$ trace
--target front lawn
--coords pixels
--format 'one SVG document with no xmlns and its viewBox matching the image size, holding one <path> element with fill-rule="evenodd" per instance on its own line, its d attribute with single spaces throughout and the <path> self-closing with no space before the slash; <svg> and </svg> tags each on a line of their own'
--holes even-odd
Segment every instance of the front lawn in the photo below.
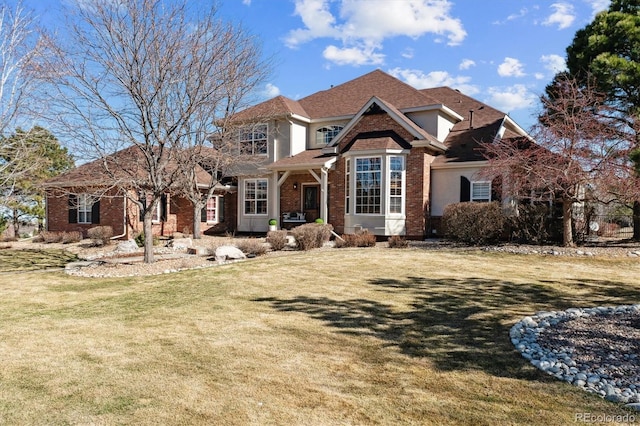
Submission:
<svg viewBox="0 0 640 426">
<path fill-rule="evenodd" d="M 370 248 L 309 251 L 160 276 L 112 279 L 91 279 L 67 276 L 59 272 L 42 273 L 33 279 L 24 274 L 0 274 L 0 424 L 274 424 L 322 425 L 327 424 L 572 424 L 578 413 L 613 416 L 629 413 L 622 408 L 536 371 L 513 349 L 508 336 L 509 328 L 522 317 L 541 310 L 558 310 L 576 306 L 633 304 L 640 302 L 640 261 L 627 258 L 609 259 L 519 255 L 473 251 L 463 252 Z"/>
<path fill-rule="evenodd" d="M 55 268 L 64 268 L 65 264 L 72 261 L 77 260 L 77 256 L 63 249 L 32 249 L 14 250 L 0 247 L 0 273 L 11 272 L 21 272 L 32 271 Z"/>
</svg>

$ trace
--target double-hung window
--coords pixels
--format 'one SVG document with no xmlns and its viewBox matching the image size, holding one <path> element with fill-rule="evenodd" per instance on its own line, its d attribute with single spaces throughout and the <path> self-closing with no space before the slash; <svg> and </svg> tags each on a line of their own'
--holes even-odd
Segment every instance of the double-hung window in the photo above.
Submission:
<svg viewBox="0 0 640 426">
<path fill-rule="evenodd" d="M 219 196 L 212 196 L 207 200 L 206 209 L 206 223 L 216 223 L 219 221 L 218 216 L 218 210 Z"/>
<path fill-rule="evenodd" d="M 394 214 L 399 214 L 403 213 L 403 189 L 405 177 L 404 157 L 398 156 L 391 156 L 389 159 L 389 213 Z"/>
<path fill-rule="evenodd" d="M 239 135 L 239 142 L 240 150 L 243 154 L 254 155 L 267 155 L 267 142 L 268 128 L 267 124 L 258 124 L 246 127 L 240 130 Z"/>
<path fill-rule="evenodd" d="M 77 194 L 77 223 L 85 224 L 92 223 L 92 207 L 94 203 L 93 197 L 88 194 Z"/>
<path fill-rule="evenodd" d="M 491 181 L 472 181 L 471 184 L 471 201 L 476 202 L 487 202 L 491 201 Z"/>
<path fill-rule="evenodd" d="M 245 181 L 244 188 L 244 213 L 247 215 L 267 215 L 267 205 L 268 183 L 267 179 L 249 179 Z"/>
<path fill-rule="evenodd" d="M 372 157 L 368 158 L 355 158 L 355 214 L 380 214 L 381 210 L 381 188 L 382 166 L 382 161 L 381 157 Z"/>
</svg>

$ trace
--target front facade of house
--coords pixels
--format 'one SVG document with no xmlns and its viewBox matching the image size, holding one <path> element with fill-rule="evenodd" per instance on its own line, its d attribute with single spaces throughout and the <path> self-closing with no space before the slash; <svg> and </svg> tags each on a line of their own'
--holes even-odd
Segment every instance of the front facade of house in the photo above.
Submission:
<svg viewBox="0 0 640 426">
<path fill-rule="evenodd" d="M 343 84 L 296 101 L 280 96 L 240 112 L 234 119 L 245 127 L 237 136 L 243 152 L 251 152 L 258 161 L 237 176 L 237 185 L 217 192 L 202 214 L 202 229 L 217 232 L 231 231 L 265 233 L 270 219 L 277 219 L 279 228 L 289 228 L 320 218 L 332 225 L 337 233 L 353 233 L 365 229 L 378 236 L 400 235 L 413 238 L 437 235 L 440 230 L 440 219 L 446 205 L 462 201 L 490 201 L 499 197 L 492 184 L 481 179 L 479 172 L 486 164 L 478 145 L 480 141 L 489 142 L 498 138 L 526 137 L 526 133 L 505 114 L 448 87 L 418 90 L 381 71 L 377 70 Z M 75 209 L 75 220 L 70 201 L 82 200 L 81 188 L 70 192 L 67 184 L 66 196 L 48 197 L 47 229 L 60 231 L 97 226 L 87 219 L 88 205 Z M 136 211 L 124 201 L 117 203 L 117 195 L 108 202 L 100 198 L 99 210 L 91 216 L 91 221 L 112 226 L 116 235 L 124 234 L 128 239 L 142 228 Z M 187 201 L 167 194 L 158 213 L 154 229 L 160 236 L 193 229 L 192 209 Z"/>
</svg>

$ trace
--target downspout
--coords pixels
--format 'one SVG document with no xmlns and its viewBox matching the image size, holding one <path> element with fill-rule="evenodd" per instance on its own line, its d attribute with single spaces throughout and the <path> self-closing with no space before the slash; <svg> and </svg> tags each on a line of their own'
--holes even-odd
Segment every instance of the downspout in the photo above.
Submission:
<svg viewBox="0 0 640 426">
<path fill-rule="evenodd" d="M 126 216 L 127 208 L 127 197 L 123 195 L 123 234 L 118 235 L 111 237 L 111 240 L 114 240 L 119 239 L 126 236 L 127 234 L 127 219 L 126 221 L 127 215 Z"/>
</svg>

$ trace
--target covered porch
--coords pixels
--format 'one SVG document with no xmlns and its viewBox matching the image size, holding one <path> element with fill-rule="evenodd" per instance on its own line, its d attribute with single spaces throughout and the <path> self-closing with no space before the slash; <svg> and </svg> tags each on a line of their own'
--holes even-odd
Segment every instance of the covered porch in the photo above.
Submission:
<svg viewBox="0 0 640 426">
<path fill-rule="evenodd" d="M 329 172 L 333 167 L 337 159 L 336 154 L 326 154 L 319 150 L 308 150 L 296 155 L 279 160 L 266 166 L 272 173 L 272 179 L 270 199 L 277 201 L 271 204 L 272 208 L 269 214 L 278 219 L 278 226 L 283 229 L 288 229 L 306 223 L 310 223 L 320 218 L 327 224 L 329 215 Z"/>
</svg>

